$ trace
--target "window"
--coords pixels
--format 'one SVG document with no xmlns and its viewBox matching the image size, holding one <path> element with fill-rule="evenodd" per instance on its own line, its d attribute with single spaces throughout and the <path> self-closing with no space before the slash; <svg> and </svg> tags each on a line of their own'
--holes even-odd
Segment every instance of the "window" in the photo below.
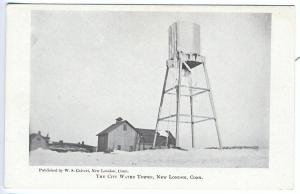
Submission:
<svg viewBox="0 0 300 194">
<path fill-rule="evenodd" d="M 117 148 L 117 150 L 121 150 L 121 145 L 118 145 Z"/>
<path fill-rule="evenodd" d="M 125 123 L 123 126 L 123 131 L 126 131 L 127 129 L 127 125 Z"/>
</svg>

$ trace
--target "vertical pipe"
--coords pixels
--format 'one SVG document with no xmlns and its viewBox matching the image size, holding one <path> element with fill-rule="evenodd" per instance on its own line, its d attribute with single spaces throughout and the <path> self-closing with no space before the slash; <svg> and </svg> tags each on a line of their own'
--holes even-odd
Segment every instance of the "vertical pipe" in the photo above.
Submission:
<svg viewBox="0 0 300 194">
<path fill-rule="evenodd" d="M 190 97 L 189 95 L 190 101 L 190 114 L 191 124 L 191 128 L 192 144 L 192 148 L 196 147 L 194 145 L 194 118 L 193 103 L 193 89 L 191 88 L 192 86 L 192 76 L 190 71 L 189 83 L 190 84 L 188 84 L 190 88 L 189 89 Z"/>
<path fill-rule="evenodd" d="M 155 148 L 156 141 L 158 129 L 158 126 L 161 113 L 161 110 L 163 103 L 165 91 L 167 79 L 169 70 L 169 69 L 168 65 L 166 71 L 165 75 L 163 87 L 161 97 L 159 109 L 156 123 L 155 132 L 153 143 L 152 147 Z"/>
<path fill-rule="evenodd" d="M 182 66 L 182 62 L 180 58 L 179 58 L 177 62 L 178 66 L 178 83 L 176 89 L 176 143 L 175 147 L 179 147 L 179 129 L 180 117 L 179 113 L 180 115 L 180 105 L 181 89 L 181 76 Z"/>
<path fill-rule="evenodd" d="M 193 108 L 193 98 L 194 97 L 190 96 L 190 109 L 191 113 L 190 111 L 191 117 L 191 128 L 192 142 L 192 148 L 194 148 L 194 123 Z"/>
<path fill-rule="evenodd" d="M 217 136 L 218 138 L 219 148 L 222 149 L 222 143 L 219 130 L 219 126 L 218 125 L 216 112 L 214 104 L 213 97 L 210 84 L 207 71 L 206 67 L 206 63 L 204 58 L 203 66 L 205 75 L 205 77 L 206 83 L 209 90 L 209 97 L 212 110 L 214 117 L 215 124 L 216 128 Z"/>
<path fill-rule="evenodd" d="M 180 58 L 179 53 L 177 49 L 177 40 L 178 42 L 177 37 L 178 33 L 177 28 L 177 22 L 174 27 L 174 37 L 175 41 L 174 42 L 174 51 L 175 56 L 174 58 L 176 67 L 178 67 L 178 77 L 177 82 L 178 80 L 176 91 L 176 136 L 175 147 L 178 147 L 179 145 L 179 121 L 180 103 L 180 95 L 181 75 L 181 69 L 182 67 Z"/>
<path fill-rule="evenodd" d="M 168 149 L 169 137 L 169 129 L 165 132 L 167 132 L 166 143 L 166 145 L 165 145 Z"/>
</svg>

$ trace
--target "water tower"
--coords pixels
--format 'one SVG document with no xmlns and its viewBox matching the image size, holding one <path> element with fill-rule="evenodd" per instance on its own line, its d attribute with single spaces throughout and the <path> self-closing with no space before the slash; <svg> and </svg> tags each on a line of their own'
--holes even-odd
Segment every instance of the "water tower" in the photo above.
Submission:
<svg viewBox="0 0 300 194">
<path fill-rule="evenodd" d="M 167 65 L 161 98 L 155 130 L 156 131 L 153 143 L 153 147 L 155 147 L 156 143 L 158 129 L 161 122 L 174 122 L 175 126 L 176 143 L 175 147 L 180 147 L 179 142 L 180 137 L 179 133 L 180 129 L 180 123 L 186 123 L 190 126 L 193 149 L 195 145 L 195 140 L 194 125 L 200 123 L 213 120 L 216 130 L 218 140 L 219 148 L 222 148 L 222 144 L 220 135 L 215 107 L 205 61 L 205 57 L 200 54 L 200 26 L 197 24 L 186 22 L 176 22 L 169 27 L 169 57 L 167 61 Z M 204 93 L 208 93 L 208 95 L 212 116 L 198 115 L 194 114 L 194 99 Z M 164 104 L 164 99 L 166 95 L 172 95 L 176 100 L 175 113 L 164 116 L 161 115 Z M 195 69 L 201 68 L 204 76 L 205 87 L 200 87 L 193 85 L 193 80 L 184 85 L 182 80 L 193 76 L 195 80 Z M 189 114 L 182 114 L 181 109 L 182 107 L 181 102 L 183 98 L 188 98 L 189 104 Z M 174 84 L 168 88 L 166 83 L 170 78 L 170 70 L 175 71 L 176 73 L 176 77 L 173 81 Z M 183 94 L 182 90 L 189 90 L 188 94 Z"/>
</svg>

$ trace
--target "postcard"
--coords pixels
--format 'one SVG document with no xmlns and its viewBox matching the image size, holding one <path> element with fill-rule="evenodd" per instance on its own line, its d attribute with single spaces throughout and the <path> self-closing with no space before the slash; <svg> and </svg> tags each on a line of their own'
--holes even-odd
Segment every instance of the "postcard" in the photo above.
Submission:
<svg viewBox="0 0 300 194">
<path fill-rule="evenodd" d="M 294 168 L 294 61 L 295 15 L 293 6 L 221 6 L 179 5 L 62 5 L 8 4 L 7 9 L 6 63 L 5 158 L 5 188 L 10 189 L 56 189 L 73 188 L 95 189 L 118 188 L 155 189 L 171 188 L 198 189 L 292 189 Z"/>
</svg>

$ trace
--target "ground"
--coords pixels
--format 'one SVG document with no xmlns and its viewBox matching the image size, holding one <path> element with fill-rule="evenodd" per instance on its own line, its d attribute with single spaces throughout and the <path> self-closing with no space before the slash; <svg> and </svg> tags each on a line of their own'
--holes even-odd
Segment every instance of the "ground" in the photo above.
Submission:
<svg viewBox="0 0 300 194">
<path fill-rule="evenodd" d="M 153 166 L 170 167 L 245 167 L 257 167 L 261 168 L 268 167 L 268 149 L 225 149 L 221 150 L 215 149 L 192 149 L 187 151 L 175 149 L 166 149 L 148 150 L 132 152 L 116 151 L 112 153 L 94 152 L 95 153 L 72 152 L 67 152 L 61 153 L 53 151 L 41 149 L 38 149 L 30 152 L 30 165 L 49 165 L 54 166 L 58 165 L 63 166 L 134 166 L 142 166 L 149 167 Z"/>
</svg>

